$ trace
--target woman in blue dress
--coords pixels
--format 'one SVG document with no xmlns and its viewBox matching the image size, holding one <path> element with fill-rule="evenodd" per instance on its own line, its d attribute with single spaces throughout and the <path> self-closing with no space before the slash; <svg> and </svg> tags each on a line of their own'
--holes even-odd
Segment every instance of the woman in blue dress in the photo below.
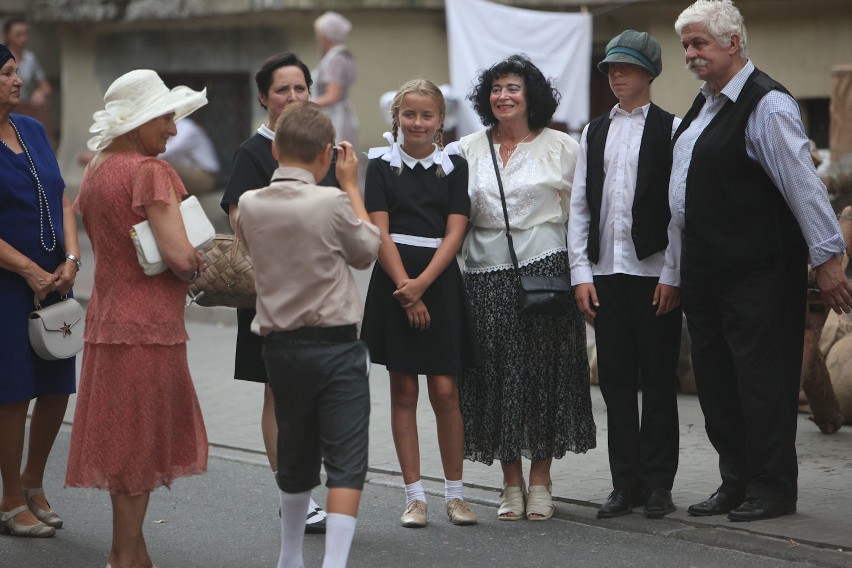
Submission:
<svg viewBox="0 0 852 568">
<path fill-rule="evenodd" d="M 28 315 L 34 308 L 34 296 L 45 306 L 58 301 L 61 295 L 70 294 L 80 263 L 76 223 L 70 203 L 64 193 L 65 185 L 44 129 L 36 120 L 10 112 L 19 103 L 23 83 L 17 72 L 17 62 L 8 49 L 0 43 L 0 205 L 0 295 L 3 299 L 3 309 L 0 313 L 0 470 L 3 484 L 0 505 L 0 532 L 25 537 L 51 537 L 62 524 L 62 519 L 51 508 L 44 495 L 43 478 L 48 457 L 63 419 L 70 394 L 75 392 L 75 358 L 52 361 L 41 360 L 30 347 L 28 335 Z M 32 412 L 26 465 L 21 472 L 27 412 L 32 399 L 36 400 Z"/>
</svg>

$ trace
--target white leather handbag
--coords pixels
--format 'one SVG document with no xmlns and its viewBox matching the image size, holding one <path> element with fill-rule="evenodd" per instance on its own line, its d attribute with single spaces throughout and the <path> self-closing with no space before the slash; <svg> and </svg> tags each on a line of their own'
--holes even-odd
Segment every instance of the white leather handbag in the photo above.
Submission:
<svg viewBox="0 0 852 568">
<path fill-rule="evenodd" d="M 33 349 L 40 358 L 47 360 L 58 360 L 72 357 L 83 349 L 83 325 L 84 319 L 82 306 L 74 299 L 66 296 L 60 301 L 52 305 L 42 308 L 38 301 L 38 297 L 34 298 L 36 310 L 30 313 L 28 324 L 28 332 L 31 345 Z"/>
<path fill-rule="evenodd" d="M 146 220 L 136 224 L 131 228 L 130 235 L 135 247 L 138 261 L 146 275 L 151 276 L 159 274 L 167 270 L 167 266 L 163 259 L 149 222 Z M 196 196 L 191 196 L 180 203 L 180 211 L 189 241 L 195 249 L 202 249 L 212 242 L 215 236 L 215 229 L 204 212 Z"/>
</svg>

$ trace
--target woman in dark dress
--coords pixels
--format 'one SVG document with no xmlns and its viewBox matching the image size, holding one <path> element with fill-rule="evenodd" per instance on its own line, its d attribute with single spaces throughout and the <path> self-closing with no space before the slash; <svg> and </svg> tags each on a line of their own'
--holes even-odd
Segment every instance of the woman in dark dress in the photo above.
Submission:
<svg viewBox="0 0 852 568">
<path fill-rule="evenodd" d="M 61 294 L 70 294 L 80 262 L 76 223 L 70 202 L 64 193 L 65 184 L 42 125 L 30 118 L 10 113 L 20 100 L 23 81 L 18 77 L 16 60 L 4 45 L 0 45 L 0 203 L 0 295 L 3 299 L 0 323 L 0 465 L 4 490 L 0 504 L 0 533 L 32 537 L 51 537 L 62 524 L 62 519 L 51 508 L 44 495 L 43 480 L 47 459 L 63 419 L 70 394 L 75 392 L 75 357 L 50 362 L 40 359 L 31 348 L 28 337 L 28 315 L 34 308 L 34 295 L 46 306 L 58 301 Z M 32 413 L 26 466 L 21 473 L 27 412 L 32 398 L 37 400 Z"/>
<path fill-rule="evenodd" d="M 278 164 L 272 153 L 275 126 L 282 111 L 291 102 L 309 100 L 312 81 L 309 69 L 294 53 L 285 52 L 268 57 L 255 76 L 259 103 L 268 112 L 267 122 L 259 127 L 256 133 L 243 143 L 234 154 L 232 173 L 220 204 L 229 217 L 231 227 L 235 227 L 235 221 L 240 196 L 246 191 L 267 187 Z M 251 332 L 250 325 L 255 316 L 255 309 L 237 309 L 238 329 L 236 348 L 234 379 L 266 383 L 261 420 L 261 428 L 268 459 L 273 472 L 278 470 L 277 447 L 278 430 L 273 395 L 267 381 L 266 371 L 261 355 L 263 342 L 261 337 Z M 306 523 L 306 533 L 325 533 L 325 513 L 312 499 Z M 333 166 L 319 185 L 337 186 Z"/>
<path fill-rule="evenodd" d="M 404 84 L 392 102 L 393 140 L 403 137 L 403 143 L 392 142 L 392 147 L 372 150 L 366 178 L 366 205 L 373 223 L 381 230 L 381 246 L 368 291 L 361 338 L 369 345 L 372 361 L 387 365 L 391 383 L 391 426 L 406 489 L 406 507 L 400 521 L 404 527 L 423 527 L 427 521 L 427 506 L 421 481 L 416 412 L 419 391 L 418 374 L 426 375 L 430 400 L 436 416 L 439 446 L 445 478 L 445 504 L 451 523 L 458 525 L 476 524 L 477 518 L 464 500 L 462 475 L 463 433 L 456 380 L 463 367 L 476 364 L 473 328 L 456 255 L 462 242 L 470 208 L 467 192 L 467 164 L 454 149 L 441 149 L 445 102 L 440 90 L 431 82 L 417 78 Z"/>
</svg>

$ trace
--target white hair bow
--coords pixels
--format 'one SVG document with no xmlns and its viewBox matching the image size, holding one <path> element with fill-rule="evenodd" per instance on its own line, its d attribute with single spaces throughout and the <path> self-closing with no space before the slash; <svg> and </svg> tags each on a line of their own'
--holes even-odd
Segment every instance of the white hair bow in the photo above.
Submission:
<svg viewBox="0 0 852 568">
<path fill-rule="evenodd" d="M 377 147 L 370 148 L 367 153 L 368 159 L 373 159 L 379 157 L 390 163 L 391 167 L 400 168 L 402 163 L 401 158 L 399 143 L 395 141 L 391 132 L 384 132 L 382 136 L 391 146 Z"/>
</svg>

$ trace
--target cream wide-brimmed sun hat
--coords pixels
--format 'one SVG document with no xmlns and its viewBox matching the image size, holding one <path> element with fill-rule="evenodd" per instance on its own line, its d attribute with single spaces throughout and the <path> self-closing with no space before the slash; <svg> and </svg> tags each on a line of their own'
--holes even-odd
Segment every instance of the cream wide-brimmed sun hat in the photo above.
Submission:
<svg viewBox="0 0 852 568">
<path fill-rule="evenodd" d="M 195 91 L 185 86 L 178 86 L 170 90 L 155 71 L 146 69 L 139 69 L 128 72 L 116 79 L 110 86 L 104 96 L 105 108 L 92 114 L 94 122 L 89 131 L 95 135 L 86 144 L 91 151 L 100 151 L 109 145 L 112 140 L 155 118 L 174 112 L 176 122 L 207 104 L 206 89 Z"/>
</svg>

